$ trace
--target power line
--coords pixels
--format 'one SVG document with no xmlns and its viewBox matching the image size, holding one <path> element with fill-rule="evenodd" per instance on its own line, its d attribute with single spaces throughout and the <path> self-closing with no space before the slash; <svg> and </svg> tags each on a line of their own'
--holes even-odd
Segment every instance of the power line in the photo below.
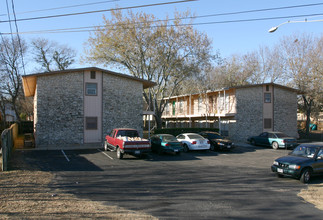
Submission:
<svg viewBox="0 0 323 220">
<path fill-rule="evenodd" d="M 18 33 L 17 35 L 20 52 L 21 57 L 22 61 L 22 64 L 24 75 L 26 75 L 24 60 L 23 51 L 21 43 L 21 40 L 19 34 L 19 30 L 18 28 L 16 16 L 14 4 L 14 0 L 11 0 L 12 5 L 12 9 L 14 17 L 14 21 L 17 33 Z"/>
<path fill-rule="evenodd" d="M 30 11 L 28 11 L 17 13 L 15 14 L 26 14 L 30 13 L 39 12 L 49 11 L 62 9 L 71 8 L 87 6 L 92 5 L 102 4 L 107 3 L 121 1 L 119 0 L 108 0 L 110 1 L 105 1 L 95 2 L 91 3 L 81 4 L 66 6 L 51 8 L 46 9 L 42 9 Z M 1 14 L 0 16 L 6 16 L 6 14 Z"/>
<path fill-rule="evenodd" d="M 323 3 L 315 3 L 313 4 L 308 4 L 288 6 L 271 8 L 256 9 L 252 10 L 241 11 L 222 13 L 213 14 L 197 16 L 183 17 L 183 19 L 191 19 L 222 16 L 231 15 L 251 13 L 269 11 L 278 10 L 282 10 L 295 8 L 308 7 L 323 5 Z M 218 24 L 229 23 L 246 22 L 266 20 L 282 19 L 291 18 L 301 17 L 316 16 L 322 16 L 322 14 L 312 14 L 308 15 L 295 15 L 279 17 L 263 18 L 258 18 L 238 20 L 216 21 L 212 22 L 196 23 L 191 25 L 199 25 Z M 49 33 L 55 33 L 78 32 L 83 32 L 94 31 L 94 28 L 106 27 L 104 26 L 89 26 L 87 27 L 66 28 L 60 29 L 45 30 L 35 31 L 21 32 L 21 34 L 28 34 Z M 165 21 L 167 20 L 156 20 L 154 21 L 149 21 L 149 23 Z M 170 21 L 176 19 L 167 19 Z M 190 25 L 188 24 L 182 24 L 182 26 L 185 25 Z M 142 7 L 140 6 L 133 6 L 136 7 Z M 83 30 L 85 29 L 90 29 L 88 30 Z M 170 4 L 168 3 L 163 3 L 166 4 Z M 110 10 L 114 10 L 112 9 L 107 9 Z M 7 33 L 2 33 L 5 34 L 9 34 Z M 124 9 L 126 8 L 122 8 L 120 9 Z M 136 24 L 138 23 L 133 23 Z"/>
<path fill-rule="evenodd" d="M 166 26 L 170 27 L 175 26 L 187 26 L 191 25 L 193 26 L 202 25 L 221 24 L 230 23 L 251 22 L 258 21 L 273 20 L 282 19 L 297 18 L 302 17 L 319 16 L 323 16 L 323 13 L 320 13 L 316 14 L 295 15 L 286 16 L 272 17 L 257 18 L 245 19 L 229 20 L 219 21 L 203 22 L 195 23 L 171 25 L 156 25 L 152 27 L 159 27 Z M 102 25 L 98 26 L 94 26 L 82 27 L 70 28 L 56 29 L 46 30 L 36 31 L 22 32 L 18 34 L 30 34 L 51 33 L 63 33 L 84 32 L 91 32 L 97 30 L 94 28 L 98 28 L 107 27 L 106 25 Z M 9 33 L 3 33 L 1 34 L 6 35 L 11 34 Z M 156 21 L 152 21 L 150 22 L 146 22 L 149 23 L 158 22 Z M 132 23 L 133 25 L 138 24 L 136 23 Z M 110 25 L 108 26 L 112 26 L 114 25 Z M 16 34 L 18 33 L 14 33 L 12 34 Z"/>
<path fill-rule="evenodd" d="M 121 8 L 113 9 L 108 9 L 92 11 L 82 12 L 75 13 L 63 14 L 47 16 L 36 17 L 28 18 L 17 19 L 16 21 L 28 21 L 33 20 L 46 19 L 62 17 L 71 16 L 88 14 L 106 12 L 116 10 L 126 10 L 140 8 L 148 7 L 165 5 L 182 3 L 195 1 L 199 1 L 197 0 L 183 0 L 179 1 L 167 2 L 162 3 L 150 4 L 134 6 L 125 7 Z M 0 21 L 0 23 L 6 23 L 11 21 L 9 20 L 3 20 L 5 21 Z"/>
<path fill-rule="evenodd" d="M 323 3 L 315 3 L 311 4 L 305 4 L 301 5 L 287 6 L 271 8 L 259 9 L 250 10 L 234 12 L 222 13 L 208 15 L 200 16 L 201 18 L 204 17 L 224 16 L 229 15 L 243 14 L 248 13 L 262 12 L 267 11 L 281 10 L 297 8 L 310 7 L 316 6 L 323 5 Z"/>
</svg>

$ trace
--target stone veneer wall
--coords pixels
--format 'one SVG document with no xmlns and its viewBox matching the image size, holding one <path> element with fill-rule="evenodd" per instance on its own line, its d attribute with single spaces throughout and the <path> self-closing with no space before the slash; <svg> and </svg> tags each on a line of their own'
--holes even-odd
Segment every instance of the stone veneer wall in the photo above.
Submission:
<svg viewBox="0 0 323 220">
<path fill-rule="evenodd" d="M 235 123 L 231 123 L 229 127 L 229 135 L 232 140 L 242 142 L 246 142 L 248 137 L 252 135 L 257 135 L 261 133 L 263 129 L 263 91 L 261 86 L 257 87 L 242 88 L 236 89 L 236 110 Z"/>
<path fill-rule="evenodd" d="M 277 87 L 276 85 L 274 88 L 274 98 L 273 96 L 274 102 L 274 131 L 279 131 L 283 132 L 288 135 L 294 137 L 298 137 L 297 126 L 297 95 L 295 92 Z"/>
<path fill-rule="evenodd" d="M 67 144 L 83 144 L 83 130 L 84 126 L 83 107 L 83 72 L 80 73 L 76 72 L 74 73 L 67 73 L 39 76 L 38 75 L 36 92 L 37 96 L 36 101 L 35 115 L 36 120 L 35 125 L 35 138 L 37 148 L 47 147 L 49 145 L 55 145 L 57 146 Z"/>
<path fill-rule="evenodd" d="M 137 81 L 121 77 L 108 74 L 103 74 L 103 138 L 110 133 L 112 129 L 117 128 L 132 128 L 137 129 L 142 136 L 143 126 L 143 118 L 142 114 L 143 110 L 143 87 L 142 83 Z"/>
</svg>

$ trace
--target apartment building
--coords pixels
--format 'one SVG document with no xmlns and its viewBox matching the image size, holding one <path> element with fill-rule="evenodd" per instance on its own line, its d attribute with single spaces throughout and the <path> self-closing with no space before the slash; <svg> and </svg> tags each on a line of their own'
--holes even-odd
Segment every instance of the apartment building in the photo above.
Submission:
<svg viewBox="0 0 323 220">
<path fill-rule="evenodd" d="M 245 141 L 249 135 L 257 135 L 264 131 L 281 131 L 291 136 L 297 137 L 297 96 L 299 91 L 292 88 L 272 83 L 250 85 L 226 88 L 214 91 L 208 91 L 204 93 L 176 96 L 165 99 L 168 103 L 162 117 L 166 127 L 203 127 L 218 128 L 222 134 L 228 136 L 232 139 L 238 141 Z"/>
<path fill-rule="evenodd" d="M 129 127 L 137 129 L 142 134 L 143 97 L 142 99 L 143 89 L 151 87 L 156 83 L 127 75 L 93 67 L 88 68 L 72 69 L 67 70 L 33 74 L 23 76 L 24 96 L 34 98 L 34 132 L 36 148 L 58 147 L 67 146 L 77 147 L 84 144 L 98 143 L 102 143 L 103 139 L 113 128 L 120 127 Z"/>
</svg>

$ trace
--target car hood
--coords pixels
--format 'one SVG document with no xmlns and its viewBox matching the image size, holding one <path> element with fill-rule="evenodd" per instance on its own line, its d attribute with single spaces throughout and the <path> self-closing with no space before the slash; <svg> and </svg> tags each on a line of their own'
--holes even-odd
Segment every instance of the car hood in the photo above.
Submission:
<svg viewBox="0 0 323 220">
<path fill-rule="evenodd" d="M 313 158 L 310 158 L 295 156 L 290 155 L 288 156 L 281 157 L 275 160 L 280 163 L 291 164 L 301 164 L 306 162 L 309 161 L 313 160 Z"/>
</svg>

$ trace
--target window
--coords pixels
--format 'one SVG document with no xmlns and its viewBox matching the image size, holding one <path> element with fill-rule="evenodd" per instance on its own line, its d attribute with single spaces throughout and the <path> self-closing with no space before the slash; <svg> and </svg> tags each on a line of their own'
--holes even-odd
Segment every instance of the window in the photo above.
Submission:
<svg viewBox="0 0 323 220">
<path fill-rule="evenodd" d="M 86 130 L 97 130 L 98 124 L 97 117 L 86 117 Z"/>
<path fill-rule="evenodd" d="M 176 138 L 179 139 L 185 139 L 185 136 L 184 135 L 180 135 Z"/>
<path fill-rule="evenodd" d="M 272 119 L 264 119 L 264 129 L 271 129 L 272 127 Z"/>
<path fill-rule="evenodd" d="M 198 99 L 198 112 L 201 112 L 202 110 L 202 99 L 200 96 Z"/>
<path fill-rule="evenodd" d="M 267 138 L 268 136 L 268 132 L 264 132 L 259 135 L 261 137 Z"/>
<path fill-rule="evenodd" d="M 214 106 L 213 96 L 209 96 L 209 113 L 213 112 L 213 104 Z"/>
<path fill-rule="evenodd" d="M 264 102 L 267 103 L 271 103 L 271 93 L 264 93 Z"/>
<path fill-rule="evenodd" d="M 92 79 L 96 79 L 96 72 L 95 71 L 91 71 L 90 74 L 90 78 Z"/>
<path fill-rule="evenodd" d="M 170 103 L 167 103 L 166 106 L 166 115 L 169 115 L 170 111 Z"/>
<path fill-rule="evenodd" d="M 184 101 L 182 100 L 180 101 L 179 102 L 179 112 L 182 113 L 183 113 L 184 107 Z"/>
<path fill-rule="evenodd" d="M 269 133 L 268 138 L 277 138 L 273 133 Z"/>
<path fill-rule="evenodd" d="M 95 83 L 86 83 L 86 95 L 93 95 L 93 96 L 97 95 L 97 84 Z"/>
<path fill-rule="evenodd" d="M 266 91 L 269 91 L 269 85 L 266 85 Z"/>
</svg>

